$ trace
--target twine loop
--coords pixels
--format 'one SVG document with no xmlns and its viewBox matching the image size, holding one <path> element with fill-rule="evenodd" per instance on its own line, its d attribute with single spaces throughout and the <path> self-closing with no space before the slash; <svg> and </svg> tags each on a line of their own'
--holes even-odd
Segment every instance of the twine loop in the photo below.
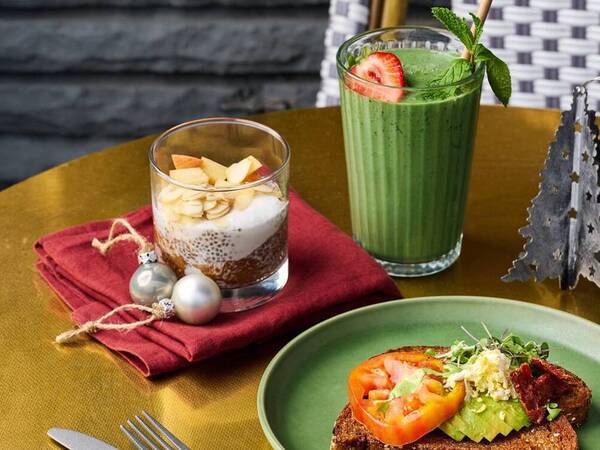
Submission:
<svg viewBox="0 0 600 450">
<path fill-rule="evenodd" d="M 55 338 L 56 343 L 61 344 L 70 342 L 84 333 L 93 333 L 103 330 L 109 330 L 128 331 L 151 323 L 157 320 L 167 319 L 175 315 L 175 308 L 173 302 L 169 299 L 163 299 L 149 306 L 134 304 L 127 304 L 119 306 L 95 320 L 89 321 L 74 329 L 62 333 Z M 126 219 L 119 218 L 114 220 L 111 226 L 107 240 L 103 242 L 95 237 L 90 244 L 104 256 L 115 243 L 125 241 L 135 242 L 138 246 L 139 258 L 146 262 L 155 262 L 156 257 L 153 246 L 145 237 L 138 233 Z M 145 312 L 149 314 L 147 318 L 134 322 L 121 323 L 105 322 L 111 317 L 119 312 L 128 310 L 136 310 Z M 115 232 L 118 225 L 122 226 L 129 232 L 114 236 Z"/>
<path fill-rule="evenodd" d="M 121 305 L 95 320 L 86 322 L 77 328 L 62 333 L 55 338 L 55 343 L 62 344 L 70 342 L 75 338 L 84 333 L 93 333 L 103 330 L 110 330 L 129 331 L 143 325 L 147 325 L 156 320 L 161 320 L 169 318 L 174 315 L 174 308 L 170 299 L 163 299 L 150 307 L 136 304 L 131 304 Z M 150 314 L 148 318 L 134 322 L 126 323 L 110 323 L 104 322 L 109 318 L 119 312 L 128 310 L 137 310 L 146 312 Z"/>
<path fill-rule="evenodd" d="M 93 239 L 91 245 L 98 250 L 104 256 L 113 245 L 119 242 L 126 241 L 135 242 L 138 246 L 138 253 L 147 253 L 154 252 L 154 247 L 145 237 L 138 233 L 126 219 L 120 218 L 116 218 L 113 222 L 109 231 L 109 235 L 106 241 L 103 242 L 96 238 Z M 128 233 L 121 234 L 115 237 L 114 235 L 118 225 L 121 225 L 127 229 Z"/>
</svg>

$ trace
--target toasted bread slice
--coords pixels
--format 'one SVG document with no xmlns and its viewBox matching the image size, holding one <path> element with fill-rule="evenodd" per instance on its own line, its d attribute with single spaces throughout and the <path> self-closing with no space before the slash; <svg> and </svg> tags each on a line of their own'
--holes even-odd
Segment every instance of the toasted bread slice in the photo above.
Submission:
<svg viewBox="0 0 600 450">
<path fill-rule="evenodd" d="M 551 422 L 546 422 L 512 433 L 505 437 L 499 437 L 490 443 L 486 442 L 476 443 L 466 439 L 458 443 L 437 429 L 415 442 L 401 447 L 392 446 L 384 444 L 374 437 L 363 424 L 354 419 L 350 407 L 346 405 L 335 422 L 330 450 L 487 450 L 574 450 L 578 448 L 577 437 L 573 427 L 581 425 L 586 419 L 591 400 L 591 391 L 580 378 L 565 369 L 560 368 L 564 380 L 568 382 L 570 389 L 557 400 L 563 411 L 558 418 Z M 389 351 L 424 351 L 431 348 L 438 352 L 448 350 L 444 347 L 411 346 L 395 349 Z"/>
<path fill-rule="evenodd" d="M 569 389 L 557 399 L 557 403 L 568 420 L 575 428 L 579 427 L 586 421 L 591 402 L 592 393 L 588 386 L 576 375 L 561 367 L 554 364 L 555 374 L 559 375 L 562 380 L 567 383 Z"/>
<path fill-rule="evenodd" d="M 353 418 L 350 408 L 347 404 L 337 419 L 334 427 L 331 450 L 470 450 L 574 450 L 578 449 L 576 433 L 566 417 L 562 415 L 553 421 L 512 433 L 507 436 L 495 439 L 490 443 L 484 442 L 478 443 L 467 440 L 457 442 L 438 430 L 430 433 L 413 443 L 400 447 L 386 445 L 374 438 L 364 426 Z"/>
</svg>

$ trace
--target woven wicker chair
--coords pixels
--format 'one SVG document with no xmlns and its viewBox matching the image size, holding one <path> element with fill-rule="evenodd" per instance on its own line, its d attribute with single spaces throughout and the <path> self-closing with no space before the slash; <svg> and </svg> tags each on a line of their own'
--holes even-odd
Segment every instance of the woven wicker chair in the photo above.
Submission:
<svg viewBox="0 0 600 450">
<path fill-rule="evenodd" d="M 404 23 L 407 7 L 409 0 L 387 0 L 384 7 L 382 0 L 331 0 L 329 11 L 329 25 L 325 37 L 325 55 L 321 65 L 321 88 L 317 96 L 316 107 L 339 105 L 339 91 L 337 71 L 335 57 L 337 50 L 342 43 L 350 37 L 369 28 L 374 28 L 397 25 Z"/>
<path fill-rule="evenodd" d="M 573 86 L 595 77 L 600 73 L 600 0 L 495 0 L 487 20 L 482 41 L 509 64 L 513 80 L 513 95 L 509 104 L 516 106 L 569 109 Z M 453 10 L 462 17 L 477 9 L 476 0 L 452 0 Z M 600 106 L 600 85 L 589 85 L 589 106 L 597 110 Z M 495 103 L 495 99 L 486 83 L 482 97 L 482 103 Z"/>
</svg>

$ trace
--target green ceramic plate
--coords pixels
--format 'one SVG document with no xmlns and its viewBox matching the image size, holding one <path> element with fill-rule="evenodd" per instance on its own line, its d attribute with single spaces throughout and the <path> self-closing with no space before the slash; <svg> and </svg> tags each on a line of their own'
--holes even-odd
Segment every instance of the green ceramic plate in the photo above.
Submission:
<svg viewBox="0 0 600 450">
<path fill-rule="evenodd" d="M 595 395 L 588 421 L 578 433 L 582 450 L 596 450 L 600 441 L 600 326 L 564 312 L 523 302 L 500 299 L 456 296 L 452 297 L 433 297 L 387 302 L 351 311 L 332 318 L 313 327 L 301 334 L 282 349 L 271 362 L 264 373 L 258 390 L 258 409 L 260 421 L 266 436 L 275 449 L 328 450 L 335 419 L 346 401 L 346 377 L 352 367 L 373 355 L 404 345 L 445 345 L 462 336 L 461 325 L 481 334 L 480 322 L 484 321 L 493 333 L 501 334 L 507 327 L 521 336 L 550 343 L 550 360 L 574 372 L 584 379 Z"/>
</svg>

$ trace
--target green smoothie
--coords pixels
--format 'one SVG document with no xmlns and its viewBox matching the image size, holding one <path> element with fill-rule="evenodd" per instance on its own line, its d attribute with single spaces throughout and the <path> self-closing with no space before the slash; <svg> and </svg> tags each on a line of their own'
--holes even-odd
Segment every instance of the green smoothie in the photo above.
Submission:
<svg viewBox="0 0 600 450">
<path fill-rule="evenodd" d="M 453 52 L 443 52 L 420 48 L 406 48 L 393 51 L 402 63 L 406 85 L 403 97 L 397 102 L 379 101 L 358 93 L 341 83 L 341 103 L 351 206 L 353 237 L 372 255 L 383 262 L 407 265 L 436 262 L 445 258 L 457 258 L 460 249 L 473 148 L 479 105 L 482 76 L 479 72 L 457 88 L 425 90 L 433 80 L 439 78 L 459 55 Z M 437 271 L 434 266 L 429 273 Z"/>
</svg>

